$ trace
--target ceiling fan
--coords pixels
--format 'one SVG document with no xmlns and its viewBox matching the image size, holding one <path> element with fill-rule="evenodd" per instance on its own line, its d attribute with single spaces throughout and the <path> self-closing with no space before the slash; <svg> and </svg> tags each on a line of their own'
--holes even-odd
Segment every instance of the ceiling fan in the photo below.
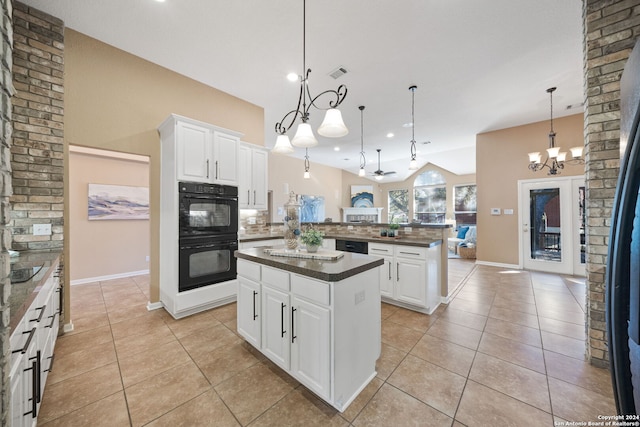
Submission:
<svg viewBox="0 0 640 427">
<path fill-rule="evenodd" d="M 380 180 L 384 178 L 384 176 L 389 175 L 393 175 L 397 173 L 395 171 L 391 171 L 387 172 L 381 170 L 380 165 L 380 155 L 381 149 L 376 149 L 376 150 L 378 154 L 378 169 L 372 173 L 376 180 Z"/>
</svg>

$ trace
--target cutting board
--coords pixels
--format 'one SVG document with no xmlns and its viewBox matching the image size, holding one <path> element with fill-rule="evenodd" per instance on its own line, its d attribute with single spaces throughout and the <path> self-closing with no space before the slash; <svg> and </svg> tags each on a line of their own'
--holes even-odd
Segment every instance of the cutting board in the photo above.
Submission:
<svg viewBox="0 0 640 427">
<path fill-rule="evenodd" d="M 291 252 L 281 248 L 279 249 L 268 249 L 264 248 L 263 251 L 273 256 L 287 257 L 296 258 L 311 259 L 322 260 L 330 260 L 328 261 L 336 260 L 344 256 L 344 252 L 340 251 L 324 249 L 318 249 L 318 251 L 314 253 L 310 253 L 305 251 Z"/>
</svg>

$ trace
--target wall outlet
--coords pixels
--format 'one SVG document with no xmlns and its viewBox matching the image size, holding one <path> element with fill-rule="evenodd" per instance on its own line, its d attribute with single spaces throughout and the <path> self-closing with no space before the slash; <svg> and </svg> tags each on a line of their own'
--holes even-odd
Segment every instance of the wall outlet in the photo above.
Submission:
<svg viewBox="0 0 640 427">
<path fill-rule="evenodd" d="M 51 235 L 52 233 L 51 224 L 33 224 L 33 235 Z"/>
<path fill-rule="evenodd" d="M 499 208 L 491 208 L 491 215 L 501 215 L 501 209 Z"/>
<path fill-rule="evenodd" d="M 247 220 L 248 220 L 248 224 L 251 225 L 255 225 L 256 223 L 256 217 L 248 217 Z"/>
<path fill-rule="evenodd" d="M 412 227 L 405 227 L 401 230 L 403 230 L 403 232 L 407 233 L 411 233 L 412 231 Z"/>
<path fill-rule="evenodd" d="M 347 228 L 349 230 L 353 230 L 353 226 L 352 225 L 348 225 Z"/>
<path fill-rule="evenodd" d="M 145 261 L 148 262 L 150 261 L 150 257 L 148 254 L 145 258 Z"/>
<path fill-rule="evenodd" d="M 504 209 L 504 214 L 507 215 L 512 215 L 514 214 L 514 210 L 512 209 Z"/>
</svg>

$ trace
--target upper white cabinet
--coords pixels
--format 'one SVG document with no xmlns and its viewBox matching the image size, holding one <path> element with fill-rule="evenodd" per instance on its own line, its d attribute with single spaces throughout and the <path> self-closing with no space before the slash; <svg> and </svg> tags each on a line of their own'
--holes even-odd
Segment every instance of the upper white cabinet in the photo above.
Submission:
<svg viewBox="0 0 640 427">
<path fill-rule="evenodd" d="M 266 149 L 254 146 L 251 144 L 241 143 L 240 147 L 239 188 L 239 208 L 249 209 L 266 210 L 267 206 L 268 178 L 268 153 Z"/>
<path fill-rule="evenodd" d="M 242 134 L 202 122 L 172 114 L 159 127 L 162 143 L 163 152 L 162 154 L 163 160 L 170 159 L 175 163 L 176 181 L 212 183 L 237 186 L 238 182 L 239 142 Z"/>
</svg>

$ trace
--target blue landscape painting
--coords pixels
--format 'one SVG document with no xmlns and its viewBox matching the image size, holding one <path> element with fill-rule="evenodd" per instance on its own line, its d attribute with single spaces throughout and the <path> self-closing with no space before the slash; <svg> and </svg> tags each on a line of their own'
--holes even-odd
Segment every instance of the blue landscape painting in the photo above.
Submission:
<svg viewBox="0 0 640 427">
<path fill-rule="evenodd" d="M 88 220 L 128 220 L 149 219 L 149 194 L 148 187 L 124 186 L 118 185 L 88 184 Z"/>
<path fill-rule="evenodd" d="M 318 196 L 300 195 L 301 205 L 301 222 L 320 222 L 324 220 L 325 214 L 325 201 L 323 196 Z"/>
</svg>

